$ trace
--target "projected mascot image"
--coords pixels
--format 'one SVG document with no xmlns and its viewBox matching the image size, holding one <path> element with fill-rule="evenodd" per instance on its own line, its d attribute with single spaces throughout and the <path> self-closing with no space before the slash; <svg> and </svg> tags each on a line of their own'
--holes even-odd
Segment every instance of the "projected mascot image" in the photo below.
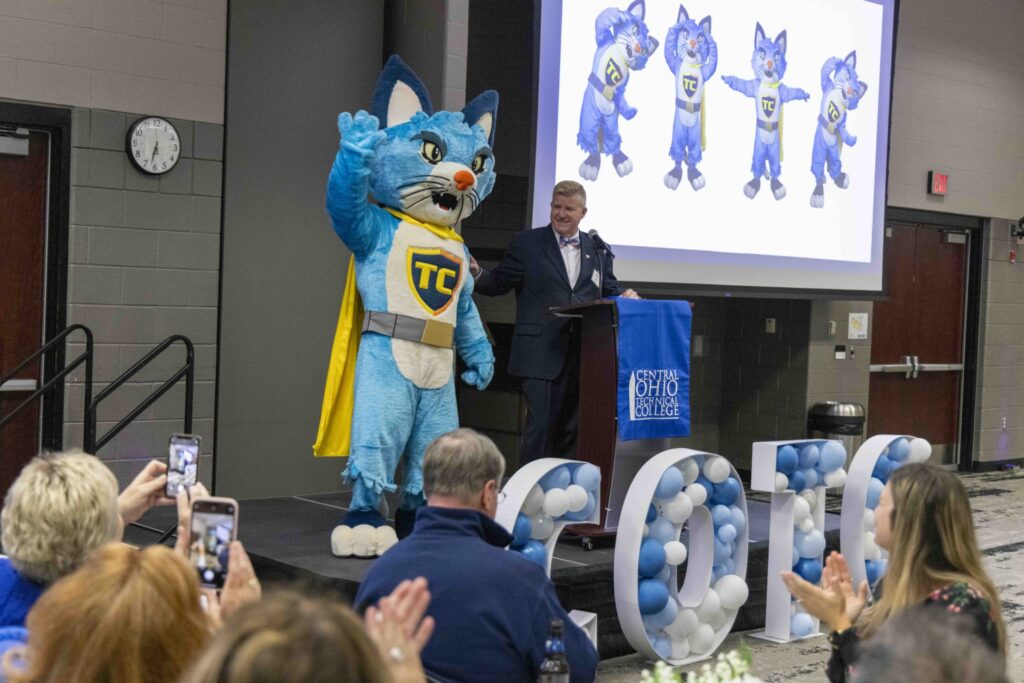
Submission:
<svg viewBox="0 0 1024 683">
<path fill-rule="evenodd" d="M 399 532 L 410 529 L 416 508 L 423 504 L 422 459 L 427 445 L 437 437 L 458 427 L 453 368 L 453 346 L 469 368 L 460 377 L 482 391 L 493 377 L 494 355 L 472 298 L 473 281 L 468 272 L 469 252 L 452 226 L 471 215 L 492 190 L 495 180 L 492 146 L 498 97 L 493 91 L 484 92 L 459 112 L 433 112 L 424 85 L 401 60 L 393 56 L 382 71 L 373 99 L 373 112 L 342 113 L 337 120 L 342 141 L 328 180 L 327 207 L 336 233 L 353 254 L 331 359 L 315 455 L 349 457 L 343 477 L 353 485 L 351 506 L 331 535 L 332 553 L 338 556 L 374 557 L 398 541 L 381 510 L 384 491 L 396 491 L 395 473 L 402 462 L 403 494 L 395 522 Z"/>
<path fill-rule="evenodd" d="M 849 175 L 842 171 L 841 155 L 843 144 L 853 147 L 858 139 L 846 130 L 847 112 L 856 109 L 868 86 L 857 78 L 855 50 L 842 59 L 833 56 L 824 63 L 821 73 L 822 101 L 812 149 L 811 171 L 817 182 L 810 199 L 810 206 L 821 209 L 824 205 L 825 166 L 827 161 L 829 175 L 838 188 L 845 189 L 849 187 Z"/>
<path fill-rule="evenodd" d="M 751 169 L 753 177 L 743 188 L 744 195 L 753 200 L 760 189 L 761 175 L 770 180 L 771 191 L 776 200 L 781 200 L 786 194 L 786 190 L 780 179 L 782 155 L 783 103 L 795 100 L 807 101 L 810 94 L 799 88 L 791 88 L 782 83 L 787 65 L 785 57 L 787 48 L 787 39 L 785 29 L 773 40 L 767 38 L 761 25 L 757 23 L 755 31 L 754 46 L 751 63 L 755 79 L 743 79 L 733 76 L 723 76 L 723 80 L 733 89 L 755 100 L 756 122 L 754 149 Z"/>
<path fill-rule="evenodd" d="M 601 154 L 610 155 L 617 174 L 622 177 L 633 171 L 633 161 L 621 151 L 621 139 L 618 127 L 619 115 L 629 121 L 637 115 L 637 109 L 629 105 L 625 98 L 625 91 L 631 71 L 642 70 L 659 45 L 658 40 L 651 36 L 644 21 L 645 5 L 643 0 L 636 0 L 623 11 L 613 7 L 600 12 L 595 23 L 597 48 L 583 99 L 577 143 L 589 155 L 579 168 L 580 176 L 588 181 L 596 180 L 601 166 Z"/>
<path fill-rule="evenodd" d="M 718 60 L 717 46 L 711 35 L 711 16 L 706 17 L 698 23 L 690 19 L 685 9 L 681 4 L 676 24 L 670 28 L 667 34 L 664 54 L 670 70 L 675 75 L 676 105 L 669 156 L 674 162 L 674 167 L 664 176 L 664 185 L 672 191 L 679 186 L 682 176 L 681 164 L 685 161 L 687 168 L 687 178 L 694 191 L 704 187 L 706 179 L 697 167 L 705 147 L 704 100 L 705 84 L 716 71 Z"/>
</svg>

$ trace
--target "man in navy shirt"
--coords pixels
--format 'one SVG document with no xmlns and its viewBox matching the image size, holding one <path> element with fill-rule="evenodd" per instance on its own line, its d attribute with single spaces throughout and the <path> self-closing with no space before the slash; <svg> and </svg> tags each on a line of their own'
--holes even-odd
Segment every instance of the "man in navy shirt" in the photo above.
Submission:
<svg viewBox="0 0 1024 683">
<path fill-rule="evenodd" d="M 428 503 L 418 510 L 413 532 L 376 560 L 361 584 L 355 600 L 358 611 L 377 603 L 405 579 L 426 577 L 432 598 L 427 614 L 435 619 L 434 635 L 421 653 L 424 668 L 429 676 L 438 681 L 536 681 L 552 618 L 564 621 L 564 641 L 574 683 L 595 680 L 598 654 L 586 634 L 569 619 L 543 569 L 518 553 L 505 550 L 512 540 L 511 534 L 494 521 L 500 493 L 499 486 L 504 470 L 504 458 L 490 439 L 470 429 L 460 429 L 437 438 L 427 449 L 423 464 L 424 490 Z"/>
</svg>

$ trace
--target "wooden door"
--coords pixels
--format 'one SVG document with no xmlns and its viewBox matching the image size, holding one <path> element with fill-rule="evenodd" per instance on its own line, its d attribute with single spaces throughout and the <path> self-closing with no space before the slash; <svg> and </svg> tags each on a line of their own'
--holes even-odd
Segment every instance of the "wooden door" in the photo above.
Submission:
<svg viewBox="0 0 1024 683">
<path fill-rule="evenodd" d="M 42 346 L 44 334 L 44 296 L 48 182 L 50 149 L 50 134 L 43 132 L 30 132 L 28 154 L 0 154 L 0 376 L 4 375 Z M 0 496 L 5 492 L 24 464 L 38 452 L 41 442 L 39 405 L 37 401 L 0 431 Z M 41 363 L 36 362 L 24 369 L 15 380 L 0 387 L 0 415 L 6 415 L 22 402 L 41 380 Z"/>
<path fill-rule="evenodd" d="M 931 226 L 895 224 L 887 228 L 885 266 L 889 298 L 875 303 L 869 392 L 868 435 L 904 433 L 925 438 L 933 444 L 933 462 L 958 465 L 960 435 L 968 249 L 967 234 L 950 234 Z"/>
</svg>

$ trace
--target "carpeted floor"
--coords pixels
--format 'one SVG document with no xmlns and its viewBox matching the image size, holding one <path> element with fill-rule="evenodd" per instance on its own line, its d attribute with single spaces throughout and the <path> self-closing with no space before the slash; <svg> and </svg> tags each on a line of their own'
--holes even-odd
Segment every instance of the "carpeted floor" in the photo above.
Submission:
<svg viewBox="0 0 1024 683">
<path fill-rule="evenodd" d="M 1008 680 L 1024 682 L 1024 469 L 1015 471 L 962 475 L 970 493 L 979 539 L 988 572 L 1000 591 L 1004 619 L 1007 625 L 1009 647 Z M 753 652 L 754 673 L 768 683 L 805 683 L 825 681 L 824 669 L 828 656 L 828 646 L 824 637 L 781 645 L 773 644 L 734 633 L 724 642 L 722 652 L 735 648 L 742 638 Z M 604 661 L 599 668 L 598 680 L 615 683 L 639 680 L 640 672 L 651 665 L 637 654 Z"/>
</svg>

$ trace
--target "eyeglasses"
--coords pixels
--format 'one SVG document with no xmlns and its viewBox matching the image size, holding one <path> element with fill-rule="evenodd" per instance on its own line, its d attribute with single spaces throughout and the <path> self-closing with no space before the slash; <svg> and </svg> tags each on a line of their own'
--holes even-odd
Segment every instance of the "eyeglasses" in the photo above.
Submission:
<svg viewBox="0 0 1024 683">
<path fill-rule="evenodd" d="M 496 495 L 496 499 L 498 504 L 503 504 L 507 497 L 507 494 L 503 490 L 499 490 Z"/>
</svg>

